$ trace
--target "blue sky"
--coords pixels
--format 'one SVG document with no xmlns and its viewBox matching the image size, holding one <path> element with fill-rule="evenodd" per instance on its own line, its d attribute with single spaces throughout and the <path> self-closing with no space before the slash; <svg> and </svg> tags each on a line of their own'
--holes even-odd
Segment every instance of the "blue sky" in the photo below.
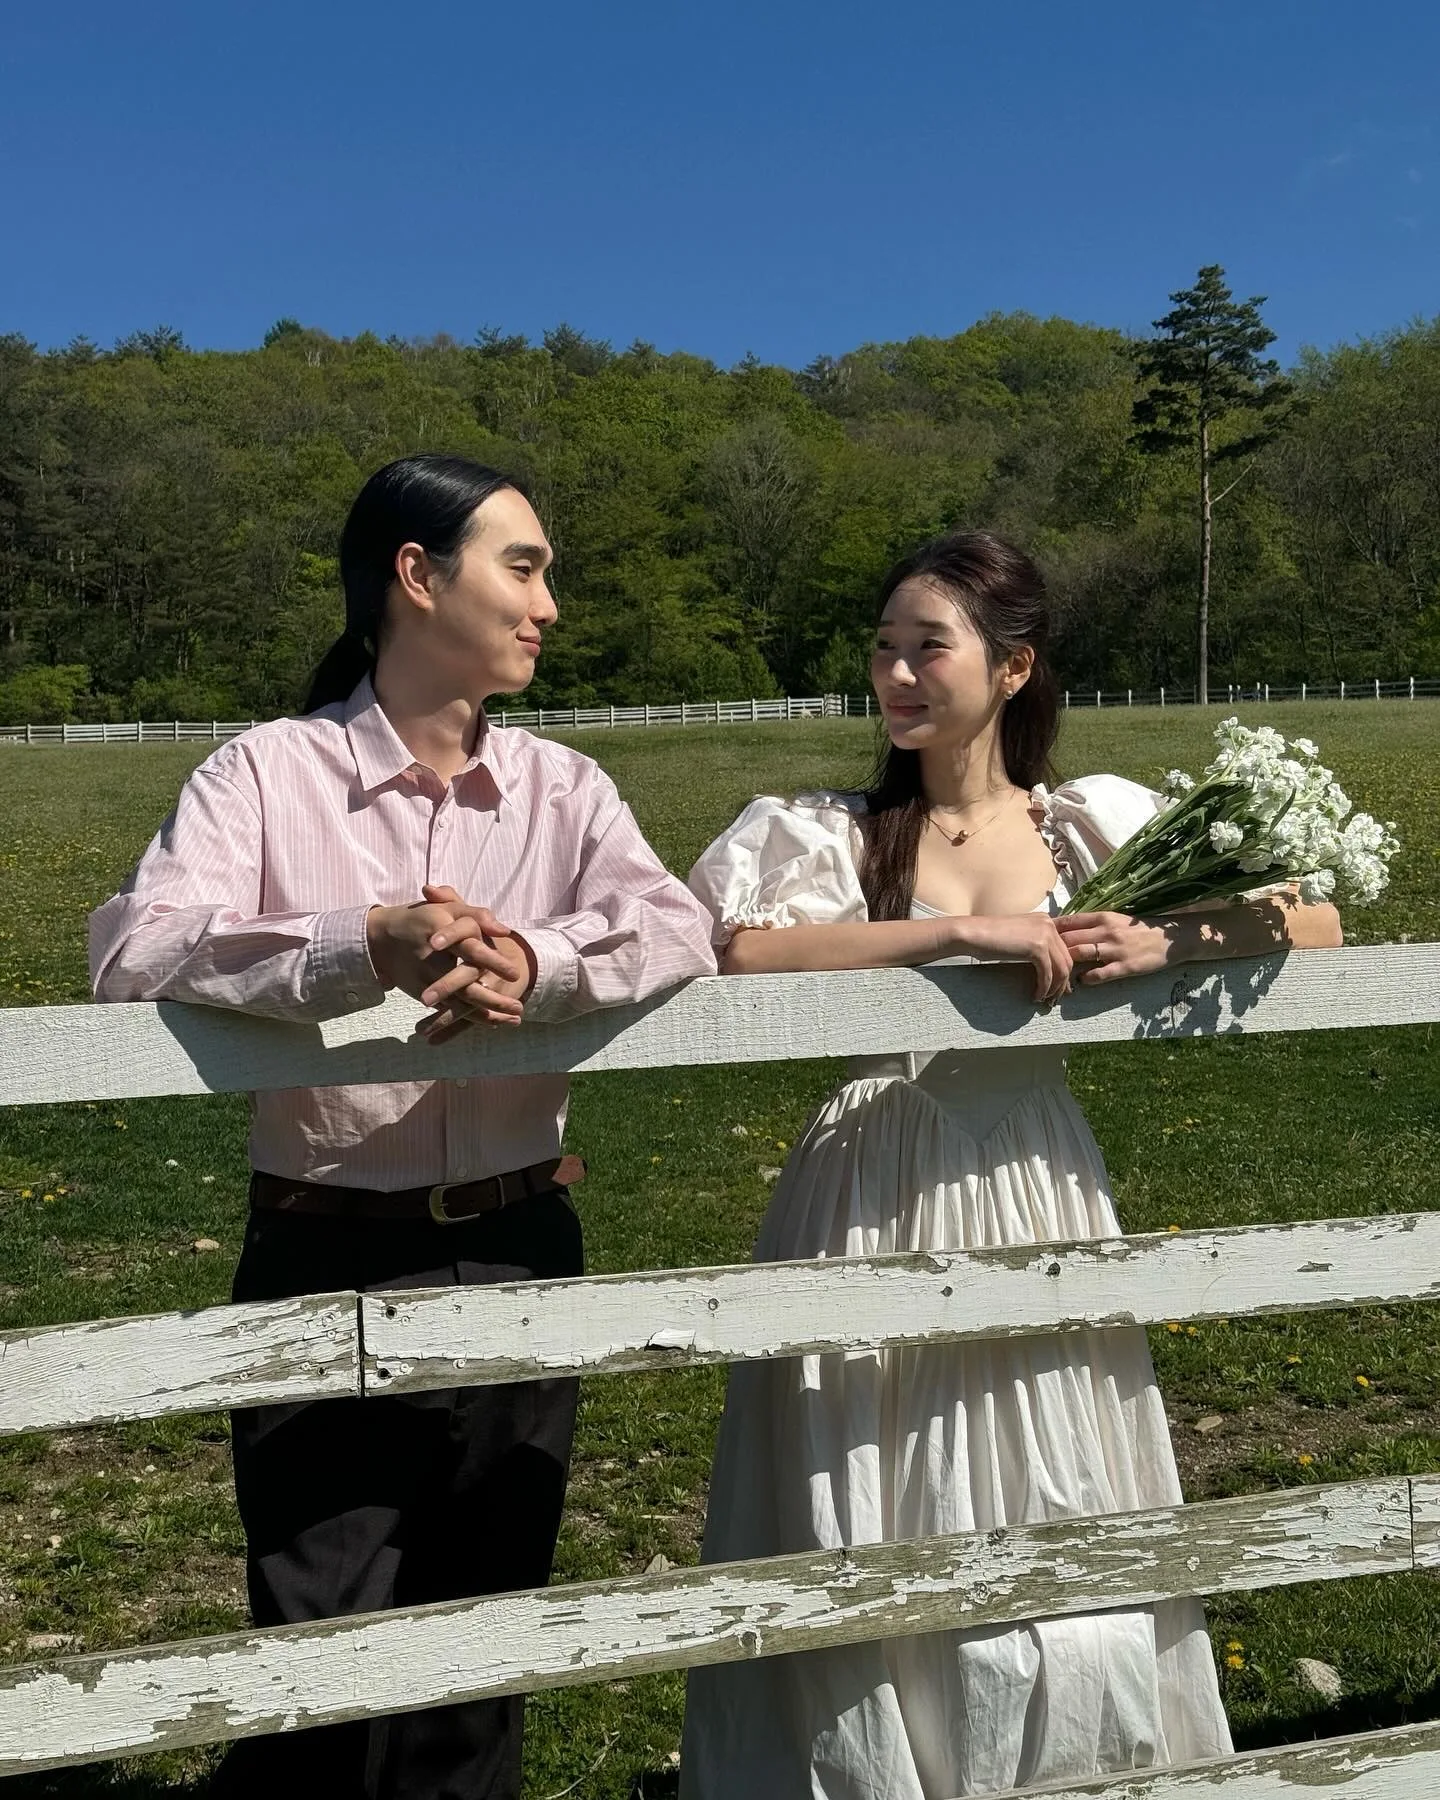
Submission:
<svg viewBox="0 0 1440 1800">
<path fill-rule="evenodd" d="M 18 0 L 0 43 L 0 325 L 48 346 L 168 322 L 196 346 L 245 347 L 285 314 L 336 333 L 471 334 L 485 322 L 533 336 L 562 319 L 621 346 L 637 337 L 731 363 L 747 352 L 795 366 L 868 340 L 957 331 L 992 309 L 1054 313 L 1143 330 L 1202 262 L 1223 262 L 1239 294 L 1264 293 L 1282 356 L 1440 313 L 1440 9 L 1429 3 L 1195 0 L 1191 5 L 812 0 L 523 5 L 322 3 L 37 5 Z"/>
</svg>

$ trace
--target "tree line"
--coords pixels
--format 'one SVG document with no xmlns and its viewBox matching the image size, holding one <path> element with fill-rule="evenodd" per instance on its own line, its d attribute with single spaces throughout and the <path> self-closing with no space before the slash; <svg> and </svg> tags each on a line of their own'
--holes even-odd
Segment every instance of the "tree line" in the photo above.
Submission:
<svg viewBox="0 0 1440 1800">
<path fill-rule="evenodd" d="M 335 549 L 346 508 L 366 475 L 389 458 L 422 448 L 460 452 L 517 473 L 529 488 L 556 547 L 560 615 L 530 695 L 541 704 L 637 703 L 863 689 L 875 586 L 890 562 L 925 536 L 957 524 L 995 529 L 1033 552 L 1052 584 L 1059 674 L 1073 688 L 1191 689 L 1206 669 L 1212 682 L 1316 682 L 1440 674 L 1440 319 L 1302 357 L 1283 374 L 1268 362 L 1260 301 L 1235 302 L 1214 267 L 1178 293 L 1150 339 L 1058 318 L 993 314 L 953 337 L 868 345 L 795 371 L 746 358 L 733 368 L 637 342 L 621 352 L 562 324 L 537 344 L 487 327 L 471 341 L 340 338 L 282 319 L 251 352 L 194 351 L 164 326 L 101 349 L 83 339 L 43 354 L 20 336 L 0 337 L 0 720 L 266 716 L 292 709 L 342 617 Z"/>
</svg>

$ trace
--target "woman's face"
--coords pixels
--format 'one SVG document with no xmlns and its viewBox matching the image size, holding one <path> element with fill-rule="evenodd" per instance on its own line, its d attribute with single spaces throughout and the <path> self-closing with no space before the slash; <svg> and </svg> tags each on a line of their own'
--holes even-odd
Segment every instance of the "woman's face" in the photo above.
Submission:
<svg viewBox="0 0 1440 1800">
<path fill-rule="evenodd" d="M 545 575 L 554 557 L 539 520 L 528 501 L 514 489 L 502 489 L 489 496 L 476 511 L 473 530 L 462 547 L 458 569 L 450 580 L 433 579 L 426 584 L 431 605 L 426 653 L 453 659 L 471 684 L 481 686 L 485 694 L 519 692 L 532 681 L 544 631 L 555 621 L 558 612 Z"/>
<path fill-rule="evenodd" d="M 870 677 L 893 745 L 913 750 L 950 748 L 972 742 L 995 717 L 1009 689 L 1018 685 L 1012 659 L 991 669 L 984 643 L 964 613 L 930 577 L 916 576 L 900 584 L 888 601 L 877 630 Z"/>
</svg>

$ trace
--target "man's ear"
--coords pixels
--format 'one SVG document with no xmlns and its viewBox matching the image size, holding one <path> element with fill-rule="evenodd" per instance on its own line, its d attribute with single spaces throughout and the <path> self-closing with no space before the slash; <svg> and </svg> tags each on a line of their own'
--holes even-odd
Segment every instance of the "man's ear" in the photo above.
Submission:
<svg viewBox="0 0 1440 1800">
<path fill-rule="evenodd" d="M 406 543 L 396 552 L 395 565 L 396 579 L 404 599 L 410 604 L 427 613 L 433 610 L 434 602 L 432 592 L 436 574 L 435 566 L 428 552 L 419 543 Z"/>
</svg>

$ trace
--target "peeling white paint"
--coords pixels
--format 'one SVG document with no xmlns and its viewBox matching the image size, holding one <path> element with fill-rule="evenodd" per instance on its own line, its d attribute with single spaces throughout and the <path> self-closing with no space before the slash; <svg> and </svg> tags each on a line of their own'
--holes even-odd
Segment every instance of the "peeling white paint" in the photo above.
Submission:
<svg viewBox="0 0 1440 1800">
<path fill-rule="evenodd" d="M 356 1295 L 338 1294 L 0 1333 L 0 1435 L 22 1431 L 360 1392 L 360 1360 Z"/>
<path fill-rule="evenodd" d="M 1053 1784 L 1014 1792 L 1045 1800 L 1215 1800 L 1223 1793 L 1223 1800 L 1319 1800 L 1323 1794 L 1338 1800 L 1432 1800 L 1440 1790 L 1440 1723 L 1429 1722 L 1384 1731 L 1247 1753 L 1181 1767 L 1108 1776 L 1081 1783 Z"/>
<path fill-rule="evenodd" d="M 1440 1296 L 1440 1213 L 1123 1238 L 1086 1243 L 703 1269 L 361 1297 L 370 1391 L 452 1385 L 462 1356 L 466 1382 L 501 1382 L 560 1372 L 596 1373 L 868 1348 L 888 1343 L 935 1343 L 1188 1318 L 1247 1316 Z"/>
<path fill-rule="evenodd" d="M 1173 1594 L 1204 1593 L 1410 1568 L 1410 1484 L 1400 1479 L 1254 1496 L 1142 1514 L 1085 1519 L 906 1543 L 874 1545 L 474 1600 L 0 1671 L 0 1774 L 495 1694 L 922 1631 L 1144 1603 Z"/>
</svg>

